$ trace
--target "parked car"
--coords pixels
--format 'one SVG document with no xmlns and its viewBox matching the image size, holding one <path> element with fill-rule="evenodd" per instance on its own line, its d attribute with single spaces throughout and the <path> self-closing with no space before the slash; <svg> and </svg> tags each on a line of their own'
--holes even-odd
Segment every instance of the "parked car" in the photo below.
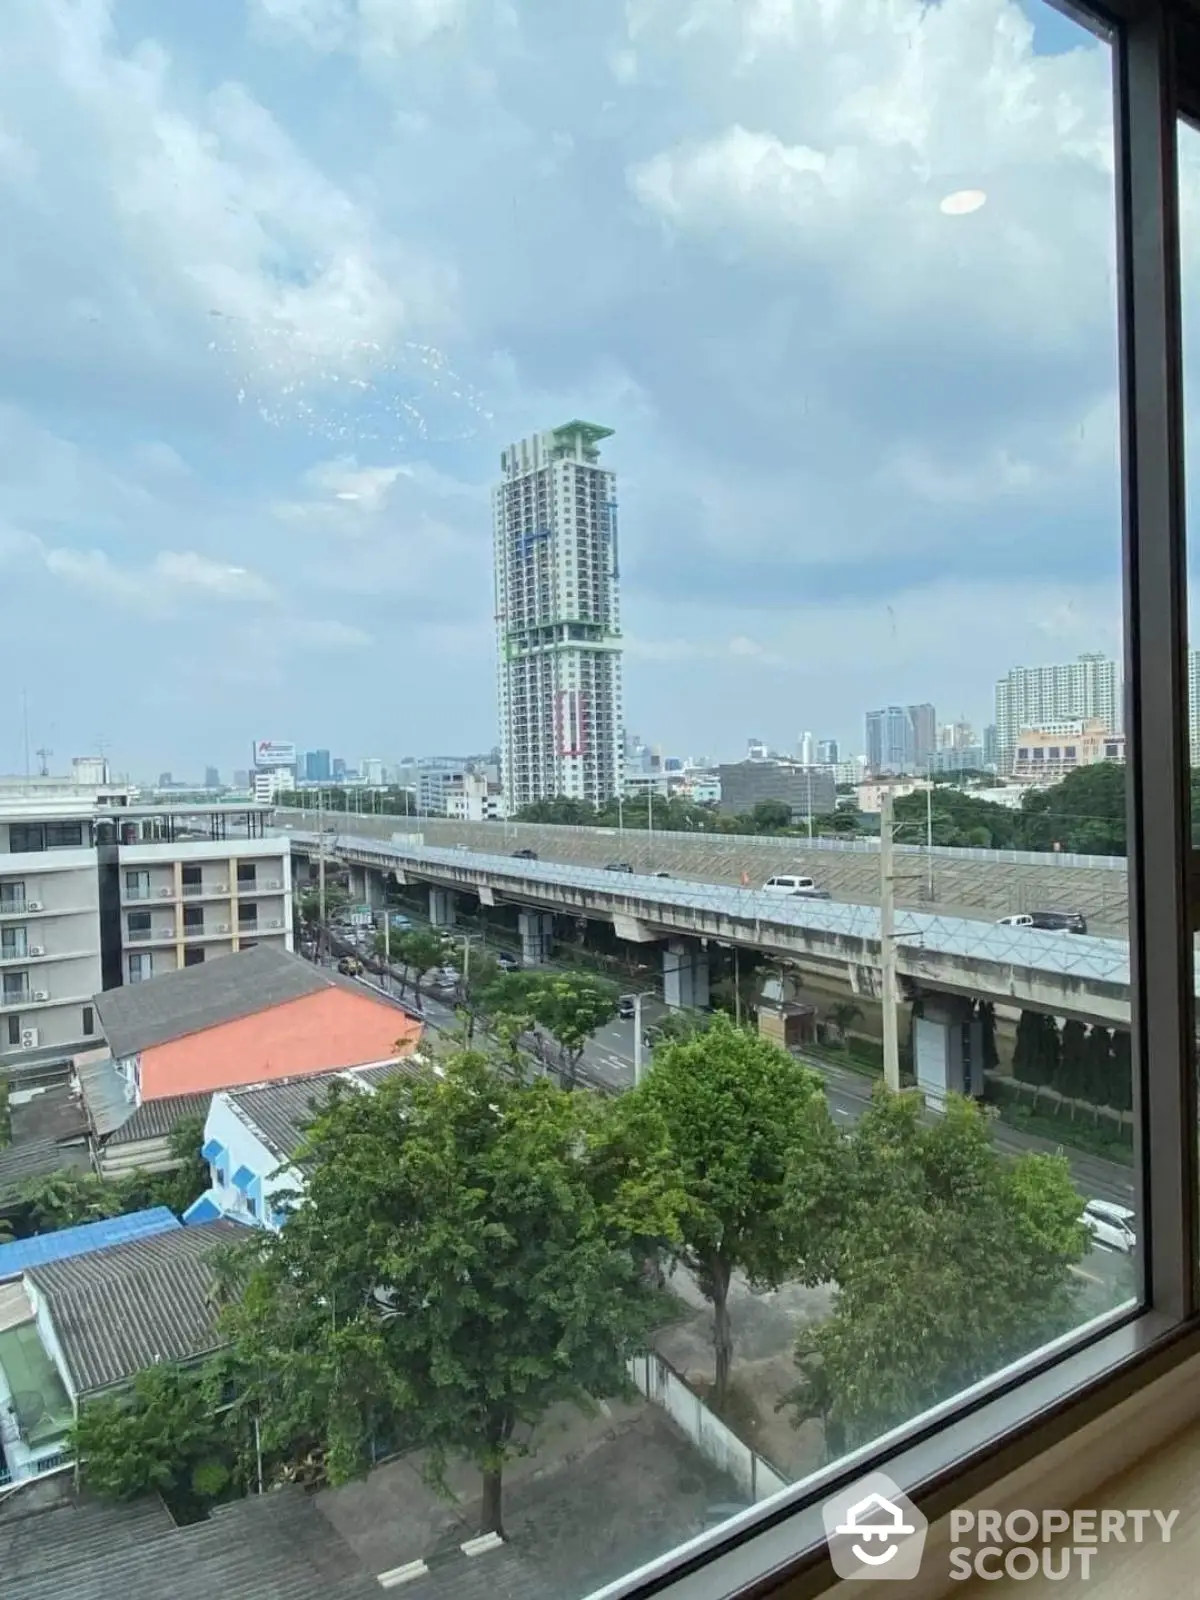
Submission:
<svg viewBox="0 0 1200 1600">
<path fill-rule="evenodd" d="M 809 876 L 790 874 L 778 874 L 769 878 L 762 886 L 763 892 L 792 895 L 804 895 L 812 897 L 819 893 L 814 879 Z"/>
<path fill-rule="evenodd" d="M 618 1002 L 618 1017 L 623 1020 L 629 1020 L 634 1018 L 636 1014 L 636 1004 L 635 997 L 630 995 L 622 995 Z"/>
<path fill-rule="evenodd" d="M 1080 912 L 1042 911 L 1033 911 L 1024 913 L 1015 914 L 999 919 L 999 925 L 1030 928 L 1042 930 L 1083 934 L 1087 934 L 1087 921 Z"/>
<path fill-rule="evenodd" d="M 428 982 L 434 987 L 447 989 L 456 987 L 461 979 L 461 975 L 457 968 L 448 965 L 434 969 Z"/>
<path fill-rule="evenodd" d="M 606 871 L 632 874 L 634 870 L 633 866 L 626 862 L 609 862 L 605 868 Z"/>
<path fill-rule="evenodd" d="M 535 861 L 539 859 L 536 851 L 528 848 L 522 848 L 512 852 L 512 858 L 517 859 L 531 860 Z"/>
<path fill-rule="evenodd" d="M 1083 1220 L 1092 1233 L 1095 1243 L 1121 1253 L 1129 1254 L 1136 1250 L 1135 1213 L 1127 1207 L 1117 1203 L 1100 1200 L 1090 1200 L 1083 1209 Z"/>
<path fill-rule="evenodd" d="M 339 959 L 337 966 L 338 972 L 347 976 L 358 977 L 362 975 L 363 969 L 362 963 L 355 957 L 349 956 L 344 956 Z"/>
<path fill-rule="evenodd" d="M 658 870 L 652 875 L 656 878 L 669 879 L 672 875 L 668 872 L 662 870 Z"/>
<path fill-rule="evenodd" d="M 521 969 L 521 959 L 512 952 L 501 950 L 496 953 L 494 958 L 499 969 L 503 972 L 513 972 Z"/>
</svg>

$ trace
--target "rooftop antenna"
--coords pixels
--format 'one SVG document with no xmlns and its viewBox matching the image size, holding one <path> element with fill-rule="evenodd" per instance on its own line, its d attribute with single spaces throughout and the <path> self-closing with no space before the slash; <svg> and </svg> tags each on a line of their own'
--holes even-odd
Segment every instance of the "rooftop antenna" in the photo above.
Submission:
<svg viewBox="0 0 1200 1600">
<path fill-rule="evenodd" d="M 25 775 L 27 779 L 31 776 L 29 731 L 27 691 L 23 689 L 22 694 Z"/>
<path fill-rule="evenodd" d="M 50 775 L 49 762 L 49 758 L 54 754 L 53 750 L 46 747 L 40 747 L 35 753 L 39 759 L 39 776 L 45 778 Z"/>
</svg>

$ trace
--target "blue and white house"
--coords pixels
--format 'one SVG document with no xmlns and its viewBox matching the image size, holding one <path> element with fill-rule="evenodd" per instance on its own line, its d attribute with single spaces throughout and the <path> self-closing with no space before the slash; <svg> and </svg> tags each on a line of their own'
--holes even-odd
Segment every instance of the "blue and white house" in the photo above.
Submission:
<svg viewBox="0 0 1200 1600">
<path fill-rule="evenodd" d="M 285 1219 L 280 1196 L 304 1190 L 303 1162 L 296 1159 L 304 1138 L 304 1130 L 335 1080 L 346 1082 L 362 1092 L 372 1092 L 378 1082 L 397 1073 L 415 1075 L 425 1068 L 412 1057 L 341 1071 L 278 1081 L 214 1093 L 205 1126 L 205 1142 L 201 1150 L 210 1172 L 210 1186 L 183 1215 L 184 1224 L 210 1222 L 222 1217 L 277 1230 Z"/>
</svg>

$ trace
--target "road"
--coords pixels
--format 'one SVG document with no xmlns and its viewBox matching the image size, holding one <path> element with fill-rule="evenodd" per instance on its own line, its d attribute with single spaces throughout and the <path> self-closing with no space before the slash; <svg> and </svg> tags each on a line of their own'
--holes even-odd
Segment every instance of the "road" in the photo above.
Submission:
<svg viewBox="0 0 1200 1600">
<path fill-rule="evenodd" d="M 1065 1153 L 1077 1190 L 1087 1198 L 1107 1199 L 1138 1210 L 1131 1168 L 1068 1149 L 997 1123 L 994 1129 L 995 1146 L 1013 1156 L 1030 1152 Z M 579 1077 L 606 1092 L 617 1093 L 632 1087 L 634 1079 L 634 1021 L 617 1019 L 598 1030 L 583 1052 Z M 1080 1306 L 1089 1317 L 1113 1309 L 1137 1294 L 1137 1273 L 1134 1259 L 1096 1246 L 1078 1267 L 1071 1269 L 1081 1284 Z M 851 1126 L 869 1105 L 874 1081 L 862 1074 L 810 1058 L 806 1062 L 823 1076 L 830 1112 L 839 1126 Z M 436 995 L 422 993 L 421 1012 L 428 1025 L 441 1032 L 458 1025 L 455 1005 Z M 669 1010 L 656 996 L 643 999 L 643 1032 Z M 393 968 L 391 978 L 376 979 L 398 997 L 400 968 Z M 411 982 L 406 996 L 411 1001 Z"/>
</svg>

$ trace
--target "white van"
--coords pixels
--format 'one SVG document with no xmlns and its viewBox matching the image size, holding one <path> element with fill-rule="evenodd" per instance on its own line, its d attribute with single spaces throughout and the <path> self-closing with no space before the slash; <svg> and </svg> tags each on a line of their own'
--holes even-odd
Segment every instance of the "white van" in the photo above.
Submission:
<svg viewBox="0 0 1200 1600">
<path fill-rule="evenodd" d="M 808 876 L 781 874 L 770 877 L 762 886 L 763 892 L 793 895 L 802 895 L 813 896 L 819 893 L 814 879 Z"/>
</svg>

